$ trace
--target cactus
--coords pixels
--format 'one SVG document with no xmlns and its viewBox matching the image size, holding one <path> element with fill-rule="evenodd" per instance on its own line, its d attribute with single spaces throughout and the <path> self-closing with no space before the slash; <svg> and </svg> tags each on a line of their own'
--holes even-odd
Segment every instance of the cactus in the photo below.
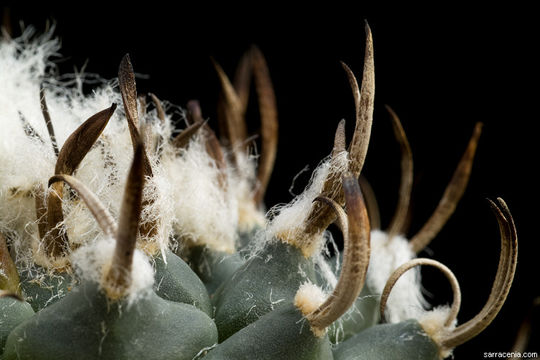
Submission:
<svg viewBox="0 0 540 360">
<path fill-rule="evenodd" d="M 443 263 L 415 256 L 433 239 L 454 210 L 466 187 L 482 125 L 477 123 L 468 146 L 433 216 L 409 243 L 404 236 L 412 185 L 412 154 L 398 116 L 389 108 L 396 137 L 402 150 L 402 174 L 397 211 L 386 232 L 380 230 L 376 203 L 362 173 L 370 139 L 374 107 L 374 47 L 370 27 L 366 24 L 366 46 L 361 86 L 349 66 L 342 64 L 354 96 L 356 119 L 351 141 L 347 147 L 344 119 L 337 124 L 332 151 L 314 171 L 309 186 L 288 204 L 266 209 L 263 200 L 276 156 L 278 130 L 276 100 L 266 62 L 259 48 L 253 47 L 243 54 L 232 82 L 215 60 L 214 67 L 223 90 L 218 104 L 219 138 L 204 117 L 198 101 L 190 101 L 184 114 L 187 126 L 178 133 L 165 103 L 152 93 L 150 106 L 138 92 L 129 54 L 120 59 L 118 82 L 103 82 L 89 95 L 51 75 L 49 57 L 60 49 L 50 32 L 42 36 L 0 39 L 0 100 L 2 104 L 0 144 L 0 346 L 2 359 L 116 359 L 141 358 L 164 359 L 383 359 L 400 358 L 440 359 L 450 356 L 453 349 L 477 335 L 491 323 L 503 305 L 512 284 L 517 260 L 517 233 L 510 210 L 502 198 L 489 202 L 498 222 L 501 238 L 501 256 L 492 291 L 483 310 L 471 320 L 458 326 L 457 319 L 461 299 L 458 281 Z M 432 309 L 421 296 L 417 268 L 421 265 L 435 266 L 448 277 L 454 293 L 453 305 Z M 262 152 L 258 158 L 252 155 L 246 117 L 252 79 L 260 114 Z M 324 258 L 328 228 L 334 222 L 343 234 L 344 248 L 331 259 Z M 35 164 L 30 171 L 19 165 L 24 162 Z M 10 63 L 11 71 L 6 73 L 4 63 Z M 409 280 L 395 284 L 402 275 Z"/>
</svg>

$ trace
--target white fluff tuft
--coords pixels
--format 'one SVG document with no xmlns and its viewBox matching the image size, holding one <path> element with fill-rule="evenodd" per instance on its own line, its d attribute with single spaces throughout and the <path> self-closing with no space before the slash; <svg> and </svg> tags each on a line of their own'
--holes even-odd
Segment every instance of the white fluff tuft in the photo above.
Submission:
<svg viewBox="0 0 540 360">
<path fill-rule="evenodd" d="M 439 306 L 429 311 L 425 311 L 419 316 L 418 321 L 427 335 L 437 344 L 441 344 L 443 339 L 449 335 L 457 326 L 457 318 L 448 326 L 444 326 L 452 309 L 448 306 Z M 452 355 L 452 349 L 448 349 L 440 347 L 440 356 L 442 360 Z"/>
<path fill-rule="evenodd" d="M 366 283 L 372 293 L 381 295 L 387 281 L 393 272 L 400 266 L 406 262 L 416 257 L 410 247 L 407 239 L 401 236 L 396 236 L 388 240 L 388 234 L 380 230 L 373 230 L 371 233 L 371 250 L 370 261 L 367 274 Z M 394 286 L 388 299 L 385 315 L 387 321 L 391 323 L 395 323 L 409 319 L 415 318 L 424 313 L 428 304 L 422 295 L 420 273 L 419 268 L 413 268 L 401 276 Z"/>
<path fill-rule="evenodd" d="M 349 165 L 348 152 L 341 152 L 336 158 L 332 159 L 328 158 L 322 161 L 314 171 L 308 185 L 305 190 L 288 204 L 277 205 L 269 210 L 269 215 L 273 217 L 268 226 L 269 235 L 274 238 L 279 238 L 283 240 L 295 239 L 303 232 L 307 218 L 313 205 L 313 200 L 320 194 L 327 176 L 332 173 L 341 174 L 345 172 Z M 321 240 L 319 246 L 323 245 Z M 313 252 L 318 254 L 318 251 Z"/>
<path fill-rule="evenodd" d="M 253 199 L 255 193 L 257 181 L 256 176 L 256 164 L 257 156 L 241 153 L 237 153 L 237 169 L 229 174 L 230 178 L 228 186 L 228 190 L 236 199 L 238 206 L 238 230 L 242 232 L 249 232 L 255 227 L 260 226 L 264 226 L 266 222 L 265 214 L 257 206 Z"/>
<path fill-rule="evenodd" d="M 179 155 L 163 157 L 162 162 L 169 180 L 172 185 L 170 197 L 175 200 L 173 205 L 175 214 L 174 229 L 175 233 L 183 239 L 197 245 L 206 245 L 215 250 L 231 253 L 235 251 L 236 232 L 238 220 L 238 206 L 236 196 L 220 186 L 220 170 L 206 151 L 203 136 L 196 135 L 190 142 L 186 149 L 181 149 Z"/>
<path fill-rule="evenodd" d="M 76 265 L 76 271 L 79 277 L 84 280 L 102 284 L 105 273 L 109 268 L 113 257 L 116 242 L 111 239 L 101 239 L 93 244 L 82 247 L 73 252 L 72 257 L 73 261 Z M 152 288 L 154 281 L 154 271 L 146 255 L 139 250 L 135 250 L 133 258 L 131 277 L 131 282 L 126 292 L 126 297 L 128 304 L 132 304 L 139 298 L 146 295 Z"/>
<path fill-rule="evenodd" d="M 295 305 L 302 313 L 305 316 L 312 313 L 316 310 L 323 304 L 327 297 L 327 296 L 320 287 L 310 282 L 306 282 L 301 284 L 295 295 L 294 302 Z"/>
</svg>

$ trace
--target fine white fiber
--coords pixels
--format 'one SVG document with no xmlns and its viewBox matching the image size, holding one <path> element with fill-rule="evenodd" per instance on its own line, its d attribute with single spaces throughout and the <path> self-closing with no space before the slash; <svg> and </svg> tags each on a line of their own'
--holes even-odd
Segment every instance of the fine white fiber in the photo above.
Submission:
<svg viewBox="0 0 540 360">
<path fill-rule="evenodd" d="M 258 206 L 253 199 L 256 188 L 256 180 L 255 173 L 257 156 L 238 152 L 236 157 L 237 161 L 237 168 L 230 172 L 230 178 L 228 190 L 236 199 L 238 206 L 238 230 L 241 232 L 250 232 L 253 228 L 265 226 L 266 221 L 265 214 Z"/>
<path fill-rule="evenodd" d="M 44 93 L 59 150 L 74 130 L 91 116 L 117 103 L 117 108 L 103 132 L 73 174 L 96 194 L 117 220 L 124 191 L 125 183 L 133 156 L 133 148 L 122 104 L 122 99 L 115 81 L 106 81 L 96 76 L 91 77 L 95 85 L 88 95 L 81 90 L 87 75 L 76 74 L 69 77 L 56 75 L 56 67 L 50 59 L 58 54 L 59 42 L 52 37 L 52 30 L 41 37 L 34 36 L 30 28 L 19 38 L 0 41 L 0 123 L 3 127 L 0 136 L 0 231 L 9 235 L 19 266 L 31 267 L 39 254 L 34 253 L 42 248 L 37 230 L 36 210 L 34 203 L 39 188 L 46 189 L 49 178 L 54 175 L 56 159 L 41 109 L 40 98 L 40 87 L 43 83 Z M 145 207 L 143 211 L 143 222 L 154 221 L 157 228 L 154 239 L 142 239 L 157 246 L 142 246 L 155 252 L 167 245 L 173 217 L 170 185 L 160 165 L 156 151 L 150 151 L 149 155 L 155 176 L 148 180 L 145 189 Z M 100 236 L 101 230 L 86 207 L 78 198 L 70 195 L 69 186 L 65 186 L 63 197 L 64 226 L 72 248 L 91 243 Z M 144 120 L 148 132 L 154 137 L 162 136 L 167 139 L 171 132 L 170 120 L 167 116 L 164 123 L 160 121 L 155 110 L 146 113 Z M 119 65 L 112 63 L 112 68 Z"/>
<path fill-rule="evenodd" d="M 215 161 L 209 156 L 206 150 L 204 137 L 199 134 L 193 137 L 186 148 L 180 150 L 178 155 L 163 157 L 161 161 L 172 186 L 170 198 L 174 200 L 174 213 L 175 217 L 173 227 L 175 234 L 188 244 L 207 246 L 214 250 L 231 253 L 235 251 L 236 232 L 238 221 L 238 204 L 234 194 L 228 191 L 228 184 L 220 184 L 221 170 L 216 165 Z"/>
<path fill-rule="evenodd" d="M 46 132 L 39 105 L 39 81 L 46 73 L 50 65 L 48 58 L 54 56 L 59 48 L 58 40 L 52 39 L 50 33 L 40 36 L 34 36 L 34 31 L 29 27 L 19 39 L 9 40 L 0 39 L 0 100 L 0 164 L 0 228 L 4 233 L 14 231 L 16 240 L 10 235 L 12 243 L 17 242 L 23 235 L 28 222 L 35 219 L 35 214 L 32 210 L 34 201 L 32 194 L 36 184 L 48 180 L 44 177 L 50 175 L 50 170 L 54 168 L 54 156 L 50 143 L 42 143 L 49 140 L 40 136 Z M 39 133 L 40 137 L 25 135 L 25 131 L 30 134 Z M 41 119 L 40 124 L 35 119 Z"/>
<path fill-rule="evenodd" d="M 388 234 L 380 230 L 373 230 L 371 233 L 371 250 L 370 261 L 367 274 L 366 283 L 372 293 L 380 295 L 382 293 L 387 281 L 393 272 L 400 266 L 406 262 L 416 257 L 410 247 L 407 239 L 401 236 L 396 236 L 390 239 L 388 238 Z M 417 317 L 425 312 L 428 304 L 422 295 L 419 268 L 412 268 L 401 276 L 394 286 L 390 294 L 385 311 L 385 315 L 387 322 L 394 323 Z"/>
<path fill-rule="evenodd" d="M 338 272 L 333 270 L 331 266 L 322 254 L 317 254 L 313 256 L 313 260 L 318 274 L 322 280 L 322 282 L 325 286 L 324 290 L 329 291 L 333 290 L 337 284 L 338 278 Z"/>
<path fill-rule="evenodd" d="M 343 174 L 349 165 L 348 152 L 341 152 L 333 159 L 327 158 L 322 161 L 314 171 L 307 187 L 301 194 L 297 196 L 288 204 L 284 204 L 277 205 L 269 210 L 268 215 L 272 218 L 269 223 L 268 228 L 268 232 L 271 238 L 276 238 L 295 245 L 301 248 L 306 221 L 313 205 L 313 200 L 320 195 L 325 181 L 329 174 Z M 323 236 L 316 243 L 315 251 L 310 252 L 313 254 L 319 253 L 323 244 Z"/>
</svg>

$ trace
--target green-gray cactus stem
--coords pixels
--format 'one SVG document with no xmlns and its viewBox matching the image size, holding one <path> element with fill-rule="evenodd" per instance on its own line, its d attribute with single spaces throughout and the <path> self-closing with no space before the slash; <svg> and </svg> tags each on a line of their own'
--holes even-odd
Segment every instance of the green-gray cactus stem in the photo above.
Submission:
<svg viewBox="0 0 540 360">
<path fill-rule="evenodd" d="M 183 359 L 190 360 L 204 348 L 211 346 L 217 342 L 217 330 L 211 319 L 204 313 L 191 305 L 172 302 L 162 299 L 152 292 L 143 295 L 132 304 L 122 301 L 111 302 L 95 283 L 84 283 L 58 302 L 44 309 L 12 331 L 7 340 L 4 359 L 31 359 L 35 360 L 86 359 Z"/>
<path fill-rule="evenodd" d="M 410 359 L 425 360 L 439 360 L 439 347 L 425 332 L 421 325 L 415 320 L 408 320 L 403 322 L 392 324 L 382 324 L 373 326 L 359 333 L 338 345 L 334 350 L 334 360 L 406 360 Z"/>
<path fill-rule="evenodd" d="M 237 242 L 237 249 L 241 252 L 247 250 L 252 243 L 253 240 L 258 232 L 263 231 L 263 226 L 259 224 L 256 224 L 244 230 L 237 229 L 237 234 L 238 235 Z"/>
<path fill-rule="evenodd" d="M 166 263 L 161 254 L 154 258 L 155 267 L 154 286 L 157 295 L 167 300 L 184 303 L 191 304 L 212 317 L 212 308 L 206 287 L 201 280 L 185 262 L 171 251 L 168 249 L 165 251 Z"/>
<path fill-rule="evenodd" d="M 278 240 L 275 240 L 265 245 L 264 249 L 250 259 L 233 274 L 231 278 L 220 287 L 213 296 L 212 301 L 216 308 L 215 319 L 219 334 L 220 342 L 226 339 L 238 331 L 256 320 L 263 315 L 283 305 L 291 303 L 299 286 L 306 281 L 314 281 L 314 267 L 312 261 L 304 257 L 299 249 Z"/>
<path fill-rule="evenodd" d="M 298 309 L 292 304 L 288 303 L 261 317 L 255 322 L 240 330 L 211 351 L 203 359 L 214 360 L 236 359 L 240 360 L 257 359 L 264 360 L 268 359 L 299 360 L 332 360 L 331 344 L 326 336 L 322 337 L 315 336 L 311 330 L 309 324 Z"/>
<path fill-rule="evenodd" d="M 65 272 L 48 273 L 42 274 L 36 276 L 37 272 L 43 271 L 43 269 L 35 269 L 35 270 L 22 273 L 20 285 L 23 293 L 24 298 L 32 307 L 36 312 L 56 302 L 66 296 L 76 284 L 76 280 L 69 273 Z"/>
<path fill-rule="evenodd" d="M 0 359 L 4 351 L 4 347 L 8 336 L 14 328 L 27 319 L 33 316 L 34 312 L 29 304 L 14 294 L 0 290 Z"/>
<path fill-rule="evenodd" d="M 206 246 L 194 246 L 189 249 L 189 257 L 192 268 L 205 285 L 208 292 L 211 297 L 219 287 L 225 282 L 243 265 L 245 261 L 239 253 L 230 254 L 226 252 L 213 250 Z"/>
<path fill-rule="evenodd" d="M 379 305 L 381 296 L 373 294 L 366 283 L 359 296 L 349 310 L 339 319 L 329 327 L 328 334 L 329 338 L 333 344 L 337 344 L 366 329 L 377 324 L 380 320 Z"/>
</svg>

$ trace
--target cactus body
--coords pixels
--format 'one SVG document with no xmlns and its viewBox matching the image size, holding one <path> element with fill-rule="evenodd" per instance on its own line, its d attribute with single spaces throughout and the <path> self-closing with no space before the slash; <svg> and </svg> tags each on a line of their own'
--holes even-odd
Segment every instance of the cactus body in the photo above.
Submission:
<svg viewBox="0 0 540 360">
<path fill-rule="evenodd" d="M 376 325 L 350 338 L 346 341 L 338 345 L 334 351 L 334 360 L 404 360 L 408 359 L 427 360 L 438 360 L 441 358 L 439 354 L 439 348 L 425 332 L 417 320 L 408 320 L 400 323 Z"/>
<path fill-rule="evenodd" d="M 216 309 L 215 321 L 218 328 L 220 341 L 225 340 L 233 334 L 256 320 L 263 315 L 283 305 L 291 303 L 300 284 L 309 280 L 313 281 L 315 276 L 312 262 L 304 257 L 299 249 L 278 240 L 268 243 L 260 253 L 250 259 L 232 275 L 230 279 L 220 287 L 212 299 Z"/>
<path fill-rule="evenodd" d="M 350 309 L 337 321 L 330 327 L 328 335 L 333 344 L 344 341 L 368 328 L 377 324 L 380 319 L 379 307 L 380 295 L 374 295 L 370 290 L 366 284 L 356 301 Z"/>
<path fill-rule="evenodd" d="M 244 264 L 243 258 L 237 253 L 230 254 L 222 251 L 213 250 L 205 246 L 195 246 L 190 249 L 190 261 L 194 270 L 206 287 L 207 292 L 211 295 L 215 293 L 219 286 L 230 278 L 234 273 L 239 268 Z"/>
<path fill-rule="evenodd" d="M 212 308 L 208 294 L 204 285 L 200 279 L 184 261 L 168 249 L 165 251 L 166 263 L 161 255 L 155 258 L 155 279 L 154 286 L 156 294 L 164 299 L 176 302 L 184 303 L 193 305 L 210 316 L 212 315 Z"/>
<path fill-rule="evenodd" d="M 236 333 L 211 351 L 204 359 L 215 360 L 235 359 L 240 360 L 256 359 L 263 360 L 267 359 L 300 360 L 332 360 L 331 344 L 326 336 L 318 337 L 313 334 L 308 323 L 299 310 L 295 308 L 293 304 L 288 304 L 263 316 L 256 321 Z"/>
<path fill-rule="evenodd" d="M 21 277 L 21 288 L 24 294 L 25 299 L 32 307 L 36 312 L 56 302 L 62 298 L 70 292 L 73 285 L 73 278 L 68 273 L 62 272 L 63 273 L 51 274 L 47 274 L 37 279 L 30 278 L 28 272 Z"/>
<path fill-rule="evenodd" d="M 204 347 L 212 346 L 217 340 L 217 331 L 211 319 L 201 311 L 190 305 L 163 300 L 152 292 L 130 305 L 123 301 L 110 303 L 95 283 L 84 283 L 60 301 L 44 309 L 29 320 L 16 328 L 8 337 L 4 359 L 33 359 L 37 360 L 56 359 L 141 359 L 145 358 L 160 359 L 192 359 Z"/>
<path fill-rule="evenodd" d="M 29 303 L 7 296 L 5 297 L 0 297 L 0 355 L 2 354 L 7 337 L 14 328 L 25 320 L 34 315 L 34 312 Z"/>
<path fill-rule="evenodd" d="M 240 251 L 247 248 L 255 237 L 258 232 L 262 230 L 263 229 L 259 226 L 255 226 L 250 229 L 251 230 L 240 231 L 240 230 L 237 232 L 238 236 L 237 243 L 237 247 Z"/>
</svg>

